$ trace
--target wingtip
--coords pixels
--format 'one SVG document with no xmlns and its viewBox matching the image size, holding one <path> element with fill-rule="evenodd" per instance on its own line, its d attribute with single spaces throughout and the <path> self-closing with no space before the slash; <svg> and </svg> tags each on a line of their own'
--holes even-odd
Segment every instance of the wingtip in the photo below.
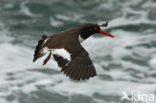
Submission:
<svg viewBox="0 0 156 103">
<path fill-rule="evenodd" d="M 33 59 L 33 63 L 38 59 L 34 57 Z"/>
<path fill-rule="evenodd" d="M 37 60 L 33 59 L 33 63 Z"/>
<path fill-rule="evenodd" d="M 88 67 L 87 65 L 84 69 L 84 67 L 77 66 L 74 68 L 70 68 L 66 67 L 62 68 L 61 72 L 63 72 L 68 78 L 69 76 L 71 80 L 81 81 L 90 79 L 91 78 L 95 76 L 96 76 L 96 72 L 94 68 L 93 66 L 92 68 L 92 65 Z"/>
</svg>

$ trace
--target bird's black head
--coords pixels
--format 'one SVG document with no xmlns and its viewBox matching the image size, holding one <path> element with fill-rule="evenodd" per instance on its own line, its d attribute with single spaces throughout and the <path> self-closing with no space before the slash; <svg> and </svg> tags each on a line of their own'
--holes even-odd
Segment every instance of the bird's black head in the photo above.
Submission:
<svg viewBox="0 0 156 103">
<path fill-rule="evenodd" d="M 80 34 L 83 39 L 85 39 L 92 35 L 96 33 L 101 33 L 111 37 L 115 37 L 114 36 L 102 30 L 101 27 L 106 27 L 108 23 L 100 25 L 94 24 L 85 24 L 81 25 L 80 30 Z"/>
<path fill-rule="evenodd" d="M 94 34 L 99 32 L 100 29 L 98 25 L 96 24 L 84 24 L 80 29 L 80 34 L 83 39 L 85 39 Z"/>
</svg>

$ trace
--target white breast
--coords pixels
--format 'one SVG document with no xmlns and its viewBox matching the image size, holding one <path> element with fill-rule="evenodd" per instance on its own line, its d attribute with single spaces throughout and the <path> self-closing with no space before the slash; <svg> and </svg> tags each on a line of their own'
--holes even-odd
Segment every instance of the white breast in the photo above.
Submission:
<svg viewBox="0 0 156 103">
<path fill-rule="evenodd" d="M 84 40 L 81 36 L 80 34 L 78 38 L 80 43 L 84 41 Z"/>
<path fill-rule="evenodd" d="M 52 54 L 53 54 L 63 57 L 63 58 L 68 60 L 71 61 L 71 55 L 68 51 L 63 48 L 59 49 L 51 49 Z"/>
</svg>

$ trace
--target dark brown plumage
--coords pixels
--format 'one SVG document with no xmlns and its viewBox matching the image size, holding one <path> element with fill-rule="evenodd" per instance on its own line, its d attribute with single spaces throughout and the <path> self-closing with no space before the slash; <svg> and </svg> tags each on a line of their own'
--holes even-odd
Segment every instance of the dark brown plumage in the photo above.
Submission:
<svg viewBox="0 0 156 103">
<path fill-rule="evenodd" d="M 43 35 L 41 41 L 40 39 L 37 46 L 36 47 L 36 48 L 33 61 L 35 61 L 42 56 L 47 53 L 50 52 L 47 58 L 44 60 L 43 65 L 47 63 L 52 55 L 53 55 L 54 59 L 57 63 L 59 67 L 60 67 L 62 72 L 64 72 L 65 75 L 75 80 L 79 80 L 81 79 L 83 80 L 88 79 L 97 75 L 95 68 L 92 62 L 89 57 L 89 55 L 87 52 L 80 44 L 83 40 L 87 39 L 87 38 L 95 33 L 102 33 L 109 36 L 113 37 L 113 36 L 101 30 L 99 25 L 95 24 L 82 24 L 70 28 L 66 30 L 63 32 L 53 35 L 49 37 Z M 103 25 L 102 25 L 100 26 L 105 26 Z"/>
<path fill-rule="evenodd" d="M 38 58 L 43 56 L 43 54 L 39 53 L 43 46 L 44 40 L 48 37 L 44 35 L 43 35 L 41 40 L 39 40 L 35 50 L 33 62 L 35 62 Z"/>
</svg>

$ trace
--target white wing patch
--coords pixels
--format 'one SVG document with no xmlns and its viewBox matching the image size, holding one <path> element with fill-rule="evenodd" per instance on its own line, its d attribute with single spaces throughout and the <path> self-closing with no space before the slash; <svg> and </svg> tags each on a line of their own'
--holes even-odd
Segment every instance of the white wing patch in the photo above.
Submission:
<svg viewBox="0 0 156 103">
<path fill-rule="evenodd" d="M 46 54 L 49 50 L 49 48 L 48 47 L 44 47 L 41 52 L 42 54 Z M 43 47 L 49 38 L 47 38 L 43 41 L 45 42 L 42 44 L 42 48 Z"/>
<path fill-rule="evenodd" d="M 80 33 L 78 38 L 80 43 L 84 41 L 85 40 L 81 37 Z"/>
<path fill-rule="evenodd" d="M 44 41 L 43 45 L 45 45 L 45 44 L 49 38 L 46 38 Z"/>
<path fill-rule="evenodd" d="M 46 54 L 49 50 L 49 48 L 48 47 L 44 47 L 41 52 L 42 54 Z"/>
<path fill-rule="evenodd" d="M 71 61 L 71 55 L 68 51 L 63 48 L 59 49 L 51 49 L 52 54 L 53 54 L 63 57 L 63 58 L 69 60 L 67 61 Z"/>
</svg>

